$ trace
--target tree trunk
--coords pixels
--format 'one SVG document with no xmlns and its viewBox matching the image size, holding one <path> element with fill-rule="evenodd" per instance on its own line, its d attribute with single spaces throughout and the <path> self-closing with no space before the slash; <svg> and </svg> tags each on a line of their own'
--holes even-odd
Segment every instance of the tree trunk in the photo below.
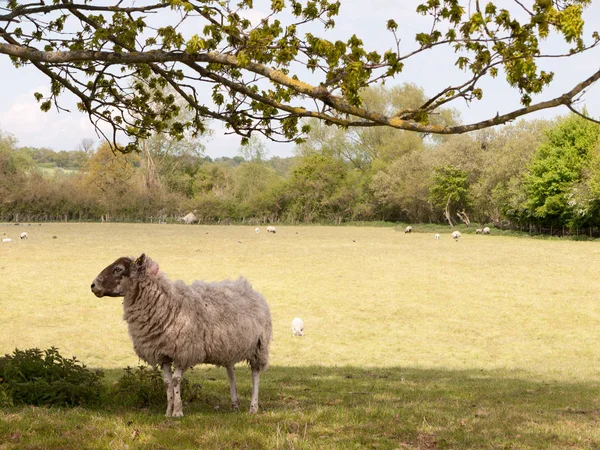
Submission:
<svg viewBox="0 0 600 450">
<path fill-rule="evenodd" d="M 471 223 L 469 218 L 465 210 L 461 211 L 463 212 L 457 211 L 457 215 L 460 219 L 462 221 L 468 226 L 466 227 L 470 227 Z"/>
<path fill-rule="evenodd" d="M 450 210 L 450 204 L 451 198 L 449 197 L 447 201 L 445 209 L 444 214 L 450 226 L 450 227 L 454 227 L 454 225 L 451 219 Z"/>
</svg>

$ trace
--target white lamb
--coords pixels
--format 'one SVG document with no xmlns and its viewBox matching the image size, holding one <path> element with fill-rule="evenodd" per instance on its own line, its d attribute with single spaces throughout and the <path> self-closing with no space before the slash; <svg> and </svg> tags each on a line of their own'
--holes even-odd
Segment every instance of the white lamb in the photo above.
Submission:
<svg viewBox="0 0 600 450">
<path fill-rule="evenodd" d="M 304 323 L 302 319 L 298 317 L 297 317 L 293 319 L 292 324 L 292 332 L 293 336 L 304 336 Z"/>
<path fill-rule="evenodd" d="M 255 233 L 259 233 L 260 231 L 261 230 L 257 227 L 256 229 L 255 227 Z"/>
<path fill-rule="evenodd" d="M 452 238 L 456 240 L 457 242 L 461 236 L 461 233 L 457 230 L 452 233 Z"/>
<path fill-rule="evenodd" d="M 20 239 L 27 239 L 28 237 L 28 233 L 26 232 L 22 232 L 20 235 Z"/>
<path fill-rule="evenodd" d="M 268 226 L 266 229 L 267 233 L 271 233 L 275 234 L 276 232 L 276 228 L 273 226 Z"/>
<path fill-rule="evenodd" d="M 435 239 L 438 240 L 440 239 L 440 234 L 438 233 L 435 234 Z"/>
</svg>

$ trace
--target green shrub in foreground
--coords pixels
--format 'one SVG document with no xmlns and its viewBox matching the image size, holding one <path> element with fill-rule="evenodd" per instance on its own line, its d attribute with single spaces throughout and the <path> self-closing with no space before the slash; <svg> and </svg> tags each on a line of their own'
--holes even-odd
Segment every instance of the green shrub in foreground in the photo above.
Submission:
<svg viewBox="0 0 600 450">
<path fill-rule="evenodd" d="M 21 404 L 67 406 L 97 404 L 104 389 L 102 382 L 103 373 L 99 370 L 90 370 L 74 357 L 69 359 L 60 355 L 57 348 L 53 347 L 46 350 L 32 349 L 20 350 L 16 349 L 13 354 L 0 357 L 0 404 L 5 406 Z"/>
<path fill-rule="evenodd" d="M 167 406 L 166 388 L 163 379 L 162 371 L 157 367 L 153 367 L 141 365 L 136 368 L 127 367 L 123 376 L 113 384 L 110 394 L 111 399 L 117 401 L 120 406 L 143 408 L 162 408 Z M 188 380 L 184 378 L 181 383 L 181 393 L 183 402 L 190 402 L 197 398 L 200 385 L 196 384 L 190 384 Z"/>
</svg>

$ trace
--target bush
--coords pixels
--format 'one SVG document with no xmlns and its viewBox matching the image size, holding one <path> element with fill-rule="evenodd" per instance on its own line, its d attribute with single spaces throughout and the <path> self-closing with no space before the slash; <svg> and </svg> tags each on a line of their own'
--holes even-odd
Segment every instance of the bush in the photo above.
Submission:
<svg viewBox="0 0 600 450">
<path fill-rule="evenodd" d="M 12 355 L 6 355 L 0 358 L 0 404 L 8 405 L 17 404 L 69 406 L 94 404 L 98 402 L 104 388 L 101 380 L 103 376 L 102 371 L 88 369 L 74 357 L 69 359 L 60 355 L 57 348 L 53 347 L 43 351 L 36 348 L 24 350 L 16 349 Z"/>
<path fill-rule="evenodd" d="M 144 366 L 140 365 L 135 369 L 128 367 L 125 370 L 125 374 L 113 385 L 111 395 L 118 402 L 120 406 L 125 406 L 143 408 L 155 407 L 160 408 L 166 407 L 167 402 L 166 389 L 161 370 L 157 367 Z M 193 401 L 196 397 L 201 385 L 195 384 L 191 384 L 184 378 L 181 383 L 181 393 L 182 401 L 187 402 Z"/>
</svg>

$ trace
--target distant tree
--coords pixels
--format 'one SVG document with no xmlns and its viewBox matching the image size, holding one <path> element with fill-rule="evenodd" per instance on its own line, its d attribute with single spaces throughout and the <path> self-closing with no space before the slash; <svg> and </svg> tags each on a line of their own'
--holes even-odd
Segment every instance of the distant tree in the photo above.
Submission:
<svg viewBox="0 0 600 450">
<path fill-rule="evenodd" d="M 310 122 L 311 132 L 307 137 L 305 142 L 298 146 L 298 153 L 319 152 L 348 161 L 355 167 L 363 171 L 368 171 L 376 161 L 376 166 L 385 165 L 412 151 L 424 148 L 423 140 L 424 134 L 414 133 L 389 127 L 343 128 L 334 127 L 314 119 Z M 427 101 L 424 90 L 415 85 L 406 83 L 402 85 L 389 88 L 384 86 L 367 88 L 361 91 L 364 107 L 382 114 L 389 114 L 393 111 L 415 108 Z M 457 112 L 447 109 L 442 109 L 437 113 L 431 116 L 430 122 L 440 125 L 449 125 L 457 122 Z"/>
<path fill-rule="evenodd" d="M 543 142 L 546 129 L 551 126 L 551 122 L 546 120 L 526 121 L 522 120 L 515 124 L 504 127 L 488 134 L 488 140 L 475 139 L 486 147 L 478 159 L 479 167 L 476 171 L 478 175 L 471 185 L 471 192 L 473 200 L 473 212 L 478 221 L 482 223 L 491 222 L 500 227 L 503 221 L 518 224 L 529 221 L 523 205 L 526 199 L 524 183 L 525 174 L 538 146 Z"/>
<path fill-rule="evenodd" d="M 350 202 L 339 201 L 348 197 L 342 194 L 347 191 L 348 169 L 345 162 L 327 155 L 313 153 L 298 159 L 286 184 L 285 191 L 286 204 L 285 209 L 290 219 L 307 222 L 312 222 L 320 220 L 337 220 L 350 212 L 352 207 Z"/>
<path fill-rule="evenodd" d="M 559 226 L 568 225 L 572 226 L 578 214 L 574 214 L 574 209 L 578 208 L 574 189 L 582 181 L 585 168 L 589 165 L 591 152 L 599 142 L 600 134 L 600 126 L 573 114 L 562 119 L 547 132 L 545 141 L 538 148 L 529 168 L 529 172 L 525 179 L 525 184 L 527 195 L 527 201 L 526 205 L 533 219 L 541 224 Z"/>
<path fill-rule="evenodd" d="M 44 112 L 53 107 L 64 110 L 61 94 L 68 91 L 77 98 L 79 109 L 87 114 L 100 133 L 105 133 L 100 124 L 108 124 L 112 131 L 108 135 L 115 146 L 120 132 L 132 137 L 134 141 L 119 150 L 127 152 L 138 148 L 138 141 L 160 131 L 174 137 L 183 137 L 186 130 L 202 135 L 208 118 L 224 122 L 229 130 L 248 139 L 255 131 L 272 140 L 300 140 L 309 129 L 300 120 L 314 118 L 345 127 L 389 127 L 423 133 L 458 134 L 502 124 L 533 112 L 564 105 L 570 108 L 583 92 L 600 78 L 599 69 L 581 75 L 580 82 L 554 99 L 533 103 L 531 97 L 550 85 L 555 75 L 538 67 L 539 59 L 551 57 L 567 58 L 596 46 L 600 39 L 596 31 L 584 37 L 582 11 L 592 0 L 516 0 L 499 3 L 459 0 L 427 0 L 418 5 L 414 14 L 426 16 L 432 23 L 416 34 L 412 44 L 400 36 L 398 24 L 390 18 L 386 27 L 393 48 L 382 52 L 366 50 L 360 36 L 353 35 L 345 40 L 332 41 L 327 38 L 342 5 L 340 1 L 320 0 L 303 2 L 274 0 L 254 24 L 248 18 L 254 1 L 174 0 L 141 3 L 132 1 L 108 4 L 86 1 L 25 2 L 10 0 L 0 8 L 0 54 L 9 55 L 16 66 L 31 65 L 50 80 L 50 95 L 35 94 Z M 436 48 L 455 55 L 452 65 L 464 71 L 463 78 L 412 107 L 381 113 L 365 107 L 360 94 L 365 87 L 377 85 L 401 73 L 405 67 Z M 441 109 L 457 103 L 478 101 L 484 97 L 483 82 L 504 73 L 507 82 L 519 92 L 522 107 L 469 124 L 438 124 L 433 120 Z M 182 97 L 193 114 L 192 120 L 173 120 L 181 110 L 172 95 L 163 91 L 168 84 Z M 546 53 L 540 45 L 552 32 L 566 45 L 556 53 Z M 205 101 L 200 93 L 207 85 L 211 90 L 211 101 Z"/>
<path fill-rule="evenodd" d="M 265 161 L 269 153 L 264 142 L 256 136 L 253 136 L 244 144 L 240 146 L 238 150 L 241 156 L 247 161 L 257 162 L 261 162 Z"/>
<path fill-rule="evenodd" d="M 89 156 L 92 152 L 95 142 L 93 139 L 89 138 L 83 138 L 79 143 L 75 149 L 83 152 Z"/>
<path fill-rule="evenodd" d="M 115 155 L 107 142 L 98 147 L 96 151 L 90 158 L 87 163 L 83 177 L 83 182 L 85 187 L 95 192 L 99 199 L 105 213 L 112 215 L 119 205 L 131 190 L 134 185 L 135 181 L 134 177 L 138 156 L 134 154 L 123 155 L 119 154 Z"/>
<path fill-rule="evenodd" d="M 452 166 L 443 166 L 434 168 L 432 176 L 432 184 L 430 190 L 430 202 L 434 206 L 443 208 L 444 217 L 452 228 L 454 225 L 452 212 L 455 212 L 461 220 L 470 225 L 469 219 L 466 212 L 466 208 L 470 205 L 471 200 L 469 196 L 469 179 L 468 175 L 465 171 Z"/>
</svg>

